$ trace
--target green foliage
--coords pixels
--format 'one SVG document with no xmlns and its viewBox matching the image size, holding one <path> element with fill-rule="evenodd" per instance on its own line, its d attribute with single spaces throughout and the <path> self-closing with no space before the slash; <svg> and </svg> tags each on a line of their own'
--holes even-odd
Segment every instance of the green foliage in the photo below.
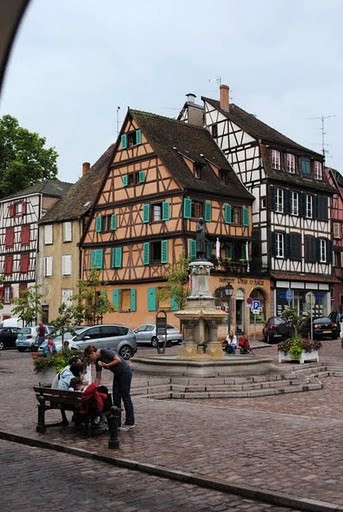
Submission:
<svg viewBox="0 0 343 512">
<path fill-rule="evenodd" d="M 186 304 L 186 300 L 189 294 L 188 286 L 188 268 L 189 260 L 182 255 L 181 256 L 177 263 L 171 266 L 170 272 L 167 276 L 167 285 L 157 291 L 157 297 L 159 301 L 164 301 L 171 298 L 176 301 L 179 309 L 184 309 Z"/>
<path fill-rule="evenodd" d="M 303 350 L 310 353 L 314 350 L 319 350 L 323 344 L 318 340 L 303 339 L 300 335 L 295 335 L 290 338 L 281 342 L 277 346 L 278 350 L 286 354 L 290 352 L 291 359 L 298 360 L 300 359 L 301 353 Z"/>
<path fill-rule="evenodd" d="M 114 311 L 114 306 L 109 300 L 106 293 L 100 289 L 101 285 L 100 278 L 100 271 L 96 269 L 92 269 L 88 280 L 84 281 L 80 280 L 78 284 L 79 292 L 71 298 L 77 303 L 73 308 L 73 316 L 76 324 L 88 323 L 97 324 L 101 323 L 105 314 L 110 313 Z"/>
<path fill-rule="evenodd" d="M 35 373 L 48 371 L 50 369 L 54 369 L 57 373 L 64 369 L 69 363 L 70 357 L 77 355 L 82 356 L 82 353 L 74 350 L 73 351 L 69 350 L 64 350 L 66 351 L 56 353 L 56 354 L 49 357 L 45 357 L 44 355 L 40 355 L 33 360 L 34 368 Z"/>
<path fill-rule="evenodd" d="M 45 148 L 46 139 L 37 133 L 28 130 L 20 126 L 17 119 L 9 115 L 4 115 L 0 120 L 0 198 L 17 192 L 45 179 L 52 179 L 56 178 L 58 173 L 57 162 L 58 155 L 54 148 Z"/>
<path fill-rule="evenodd" d="M 286 307 L 286 309 L 282 312 L 281 316 L 286 322 L 292 326 L 294 330 L 294 334 L 297 335 L 299 332 L 301 328 L 304 321 L 304 316 L 299 314 L 296 309 L 288 307 Z"/>
<path fill-rule="evenodd" d="M 60 330 L 62 338 L 62 345 L 64 348 L 64 333 L 71 330 L 76 325 L 75 318 L 75 308 L 72 306 L 67 306 L 63 303 L 59 308 L 59 315 L 51 322 L 56 328 Z"/>
<path fill-rule="evenodd" d="M 41 316 L 42 310 L 41 301 L 42 295 L 39 291 L 40 287 L 41 286 L 35 285 L 31 287 L 24 290 L 20 290 L 19 294 L 19 298 L 15 298 L 11 301 L 15 306 L 12 310 L 12 315 L 17 316 L 23 321 L 25 325 L 37 323 L 37 319 L 40 314 Z"/>
</svg>

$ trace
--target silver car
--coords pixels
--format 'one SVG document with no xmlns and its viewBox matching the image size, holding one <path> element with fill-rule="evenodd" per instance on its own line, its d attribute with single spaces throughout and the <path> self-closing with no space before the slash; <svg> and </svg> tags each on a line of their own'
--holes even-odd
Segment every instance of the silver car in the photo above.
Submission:
<svg viewBox="0 0 343 512">
<path fill-rule="evenodd" d="M 69 345 L 72 341 L 73 337 L 80 332 L 85 329 L 86 326 L 75 326 L 69 331 L 65 331 L 63 335 L 64 339 L 64 342 L 68 342 Z M 62 330 L 58 329 L 51 333 L 51 337 L 53 338 L 57 351 L 62 351 L 62 336 L 61 331 Z M 38 349 L 38 352 L 43 352 L 47 344 L 47 341 L 46 341 L 42 343 Z M 71 348 L 70 345 L 69 348 Z"/>
<path fill-rule="evenodd" d="M 79 349 L 84 350 L 89 344 L 93 345 L 97 348 L 105 348 L 114 349 L 124 359 L 128 360 L 137 352 L 137 346 L 135 336 L 130 327 L 116 324 L 103 324 L 84 328 L 74 336 L 72 340 L 68 340 L 70 349 Z"/>
<path fill-rule="evenodd" d="M 16 343 L 16 348 L 21 352 L 26 350 L 37 351 L 38 349 L 38 331 L 39 325 L 33 326 L 27 326 L 20 329 L 17 336 Z M 50 334 L 55 328 L 51 325 L 45 325 L 45 330 L 46 336 Z"/>
<path fill-rule="evenodd" d="M 151 345 L 156 348 L 159 342 L 160 345 L 164 343 L 164 336 L 159 335 L 157 338 L 156 331 L 156 324 L 145 324 L 140 326 L 133 331 L 136 337 L 136 341 L 138 345 Z M 172 326 L 167 323 L 167 346 L 171 346 L 173 344 L 180 344 L 182 341 L 182 335 L 179 330 Z"/>
</svg>

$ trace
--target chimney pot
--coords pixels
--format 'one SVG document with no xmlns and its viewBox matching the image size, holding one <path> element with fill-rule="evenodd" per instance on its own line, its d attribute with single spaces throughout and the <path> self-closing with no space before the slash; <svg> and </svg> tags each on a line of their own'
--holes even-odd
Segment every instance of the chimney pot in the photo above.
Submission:
<svg viewBox="0 0 343 512">
<path fill-rule="evenodd" d="M 229 90 L 230 92 L 229 86 L 223 84 L 221 85 L 220 86 L 220 106 L 222 109 L 226 109 L 229 110 Z"/>
<path fill-rule="evenodd" d="M 82 175 L 84 175 L 89 171 L 90 167 L 90 163 L 88 162 L 84 162 L 82 165 Z"/>
<path fill-rule="evenodd" d="M 193 93 L 188 93 L 187 95 L 186 93 L 187 102 L 193 104 L 195 103 L 196 95 Z"/>
</svg>

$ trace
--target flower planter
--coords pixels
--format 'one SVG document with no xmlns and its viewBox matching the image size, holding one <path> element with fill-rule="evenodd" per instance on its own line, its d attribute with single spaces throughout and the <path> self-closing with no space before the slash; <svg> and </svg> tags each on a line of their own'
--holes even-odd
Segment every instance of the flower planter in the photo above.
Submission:
<svg viewBox="0 0 343 512">
<path fill-rule="evenodd" d="M 319 361 L 319 354 L 317 350 L 312 350 L 311 352 L 307 352 L 303 350 L 299 359 L 293 359 L 290 353 L 285 353 L 281 351 L 279 351 L 279 363 L 286 362 L 300 361 L 298 362 L 302 364 L 306 362 Z"/>
</svg>

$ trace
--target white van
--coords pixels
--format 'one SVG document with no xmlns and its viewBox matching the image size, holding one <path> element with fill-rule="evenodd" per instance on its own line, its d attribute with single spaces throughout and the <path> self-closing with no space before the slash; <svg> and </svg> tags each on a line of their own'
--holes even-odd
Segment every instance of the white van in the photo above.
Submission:
<svg viewBox="0 0 343 512">
<path fill-rule="evenodd" d="M 14 318 L 12 318 L 6 319 L 1 322 L 0 323 L 0 327 L 19 327 L 19 328 L 23 327 L 23 322 L 21 319 L 12 317 Z"/>
</svg>

